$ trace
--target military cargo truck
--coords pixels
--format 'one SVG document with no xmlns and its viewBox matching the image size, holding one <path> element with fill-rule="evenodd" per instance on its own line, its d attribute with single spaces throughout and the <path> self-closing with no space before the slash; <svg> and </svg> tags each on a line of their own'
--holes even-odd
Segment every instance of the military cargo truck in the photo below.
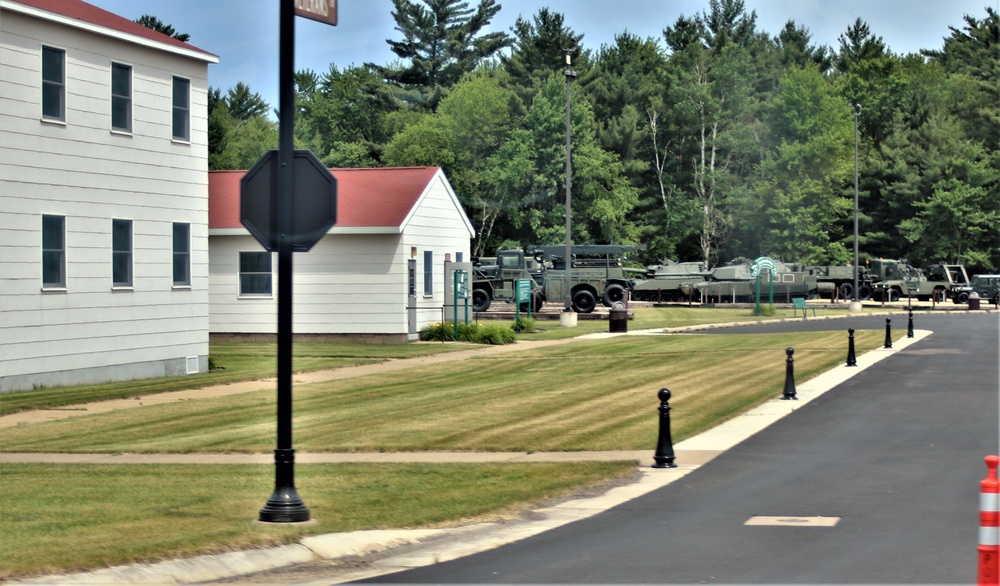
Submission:
<svg viewBox="0 0 1000 586">
<path fill-rule="evenodd" d="M 828 265 L 808 267 L 817 278 L 817 294 L 822 295 L 832 295 L 835 290 L 838 299 L 847 300 L 852 300 L 854 291 L 854 265 Z M 861 265 L 858 269 L 858 300 L 866 300 L 870 298 L 873 287 L 872 279 L 867 267 Z"/>
<path fill-rule="evenodd" d="M 975 291 L 980 298 L 1000 307 L 1000 274 L 982 274 L 980 275 L 973 275 L 969 285 L 954 287 L 952 291 L 952 299 L 954 303 L 959 304 L 968 303 L 969 295 Z"/>
<path fill-rule="evenodd" d="M 913 297 L 922 301 L 934 299 L 941 301 L 952 296 L 952 292 L 955 287 L 968 286 L 969 280 L 963 265 L 942 263 L 929 265 L 925 271 L 915 268 L 902 260 L 872 259 L 869 263 L 874 284 L 872 299 L 891 302 L 897 301 L 904 297 Z"/>
<path fill-rule="evenodd" d="M 472 305 L 475 312 L 486 312 L 493 301 L 515 302 L 517 280 L 526 279 L 531 281 L 531 296 L 530 309 L 535 312 L 541 310 L 544 300 L 540 286 L 528 268 L 525 256 L 523 250 L 500 250 L 495 257 L 485 257 L 474 263 L 472 283 Z M 525 302 L 521 310 L 526 312 L 530 308 Z M 492 260 L 493 264 L 488 263 Z"/>
<path fill-rule="evenodd" d="M 614 303 L 626 300 L 635 280 L 624 268 L 625 254 L 646 249 L 645 245 L 573 245 L 570 252 L 572 257 L 568 274 L 568 285 L 572 309 L 578 313 L 590 313 L 596 308 L 598 300 L 609 307 Z M 565 260 L 566 247 L 562 245 L 540 246 L 527 246 L 526 251 L 537 260 L 543 268 L 541 285 L 543 298 L 550 303 L 566 300 L 567 272 Z"/>
</svg>

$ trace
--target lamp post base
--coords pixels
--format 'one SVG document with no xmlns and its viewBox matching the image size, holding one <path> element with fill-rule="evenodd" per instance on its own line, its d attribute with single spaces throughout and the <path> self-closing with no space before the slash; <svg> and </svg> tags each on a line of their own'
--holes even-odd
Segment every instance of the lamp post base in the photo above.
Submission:
<svg viewBox="0 0 1000 586">
<path fill-rule="evenodd" d="M 564 310 L 560 315 L 560 319 L 559 319 L 561 327 L 577 327 L 578 323 L 578 316 L 576 312 L 572 310 Z"/>
<path fill-rule="evenodd" d="M 862 312 L 863 308 L 861 301 L 851 301 L 849 307 L 849 311 L 853 313 L 858 313 Z"/>
</svg>

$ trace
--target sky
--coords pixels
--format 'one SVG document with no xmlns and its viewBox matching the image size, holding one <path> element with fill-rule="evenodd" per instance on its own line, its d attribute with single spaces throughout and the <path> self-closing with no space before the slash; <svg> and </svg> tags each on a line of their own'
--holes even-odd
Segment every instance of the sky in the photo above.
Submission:
<svg viewBox="0 0 1000 586">
<path fill-rule="evenodd" d="M 272 107 L 278 108 L 278 0 L 87 0 L 92 4 L 132 20 L 149 13 L 191 37 L 189 43 L 220 57 L 220 63 L 209 65 L 209 85 L 226 91 L 241 81 L 263 97 Z M 986 16 L 986 5 L 1000 9 L 1000 0 L 744 0 L 747 11 L 757 13 L 757 27 L 775 37 L 789 19 L 811 31 L 813 44 L 839 48 L 838 37 L 860 17 L 894 54 L 915 53 L 922 49 L 940 49 L 952 26 L 961 30 L 966 13 L 980 19 Z M 583 47 L 595 51 L 603 45 L 613 45 L 615 36 L 626 31 L 637 36 L 654 38 L 663 45 L 662 29 L 674 24 L 679 15 L 692 16 L 707 10 L 709 0 L 497 0 L 502 7 L 488 30 L 508 32 L 519 16 L 530 21 L 542 6 L 564 15 L 564 23 L 577 34 L 584 34 Z M 338 24 L 334 26 L 296 17 L 295 70 L 310 69 L 322 75 L 335 64 L 340 70 L 367 62 L 385 65 L 397 60 L 385 40 L 401 40 L 402 36 L 395 28 L 392 0 L 338 0 Z M 479 0 L 468 0 L 470 6 L 476 6 Z"/>
</svg>

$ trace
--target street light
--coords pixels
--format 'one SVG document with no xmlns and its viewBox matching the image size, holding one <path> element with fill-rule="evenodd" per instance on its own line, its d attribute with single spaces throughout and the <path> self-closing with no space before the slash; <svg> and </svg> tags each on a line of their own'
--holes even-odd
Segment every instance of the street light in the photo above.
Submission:
<svg viewBox="0 0 1000 586">
<path fill-rule="evenodd" d="M 571 47 L 562 49 L 565 53 L 566 99 L 566 165 L 565 188 L 565 253 L 564 262 L 565 266 L 564 273 L 564 313 L 568 314 L 572 312 L 572 302 L 570 288 L 570 270 L 572 262 L 571 249 L 571 197 L 572 175 L 571 150 L 571 112 L 570 91 L 572 79 L 578 76 L 571 66 L 571 54 L 575 48 L 576 40 L 571 38 Z"/>
<path fill-rule="evenodd" d="M 858 167 L 858 129 L 861 110 L 860 104 L 855 104 L 854 119 L 855 154 L 854 161 L 854 279 L 852 304 L 851 311 L 860 311 L 858 290 L 859 288 L 859 241 L 858 232 L 859 198 Z"/>
</svg>

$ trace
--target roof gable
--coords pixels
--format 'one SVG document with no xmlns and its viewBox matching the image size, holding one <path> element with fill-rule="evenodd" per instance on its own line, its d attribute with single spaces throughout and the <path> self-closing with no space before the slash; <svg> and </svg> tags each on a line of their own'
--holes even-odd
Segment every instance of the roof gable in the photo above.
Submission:
<svg viewBox="0 0 1000 586">
<path fill-rule="evenodd" d="M 330 169 L 337 182 L 337 222 L 330 233 L 400 233 L 436 180 L 442 181 L 462 220 L 471 234 L 473 229 L 440 167 L 397 167 L 387 168 Z M 209 230 L 245 230 L 240 220 L 240 183 L 246 171 L 209 171 Z"/>
<path fill-rule="evenodd" d="M 199 48 L 153 30 L 128 19 L 79 0 L 5 0 L 1 3 L 4 9 L 9 9 L 99 33 L 119 38 L 131 42 L 155 47 L 211 62 L 218 62 L 218 57 Z"/>
</svg>

